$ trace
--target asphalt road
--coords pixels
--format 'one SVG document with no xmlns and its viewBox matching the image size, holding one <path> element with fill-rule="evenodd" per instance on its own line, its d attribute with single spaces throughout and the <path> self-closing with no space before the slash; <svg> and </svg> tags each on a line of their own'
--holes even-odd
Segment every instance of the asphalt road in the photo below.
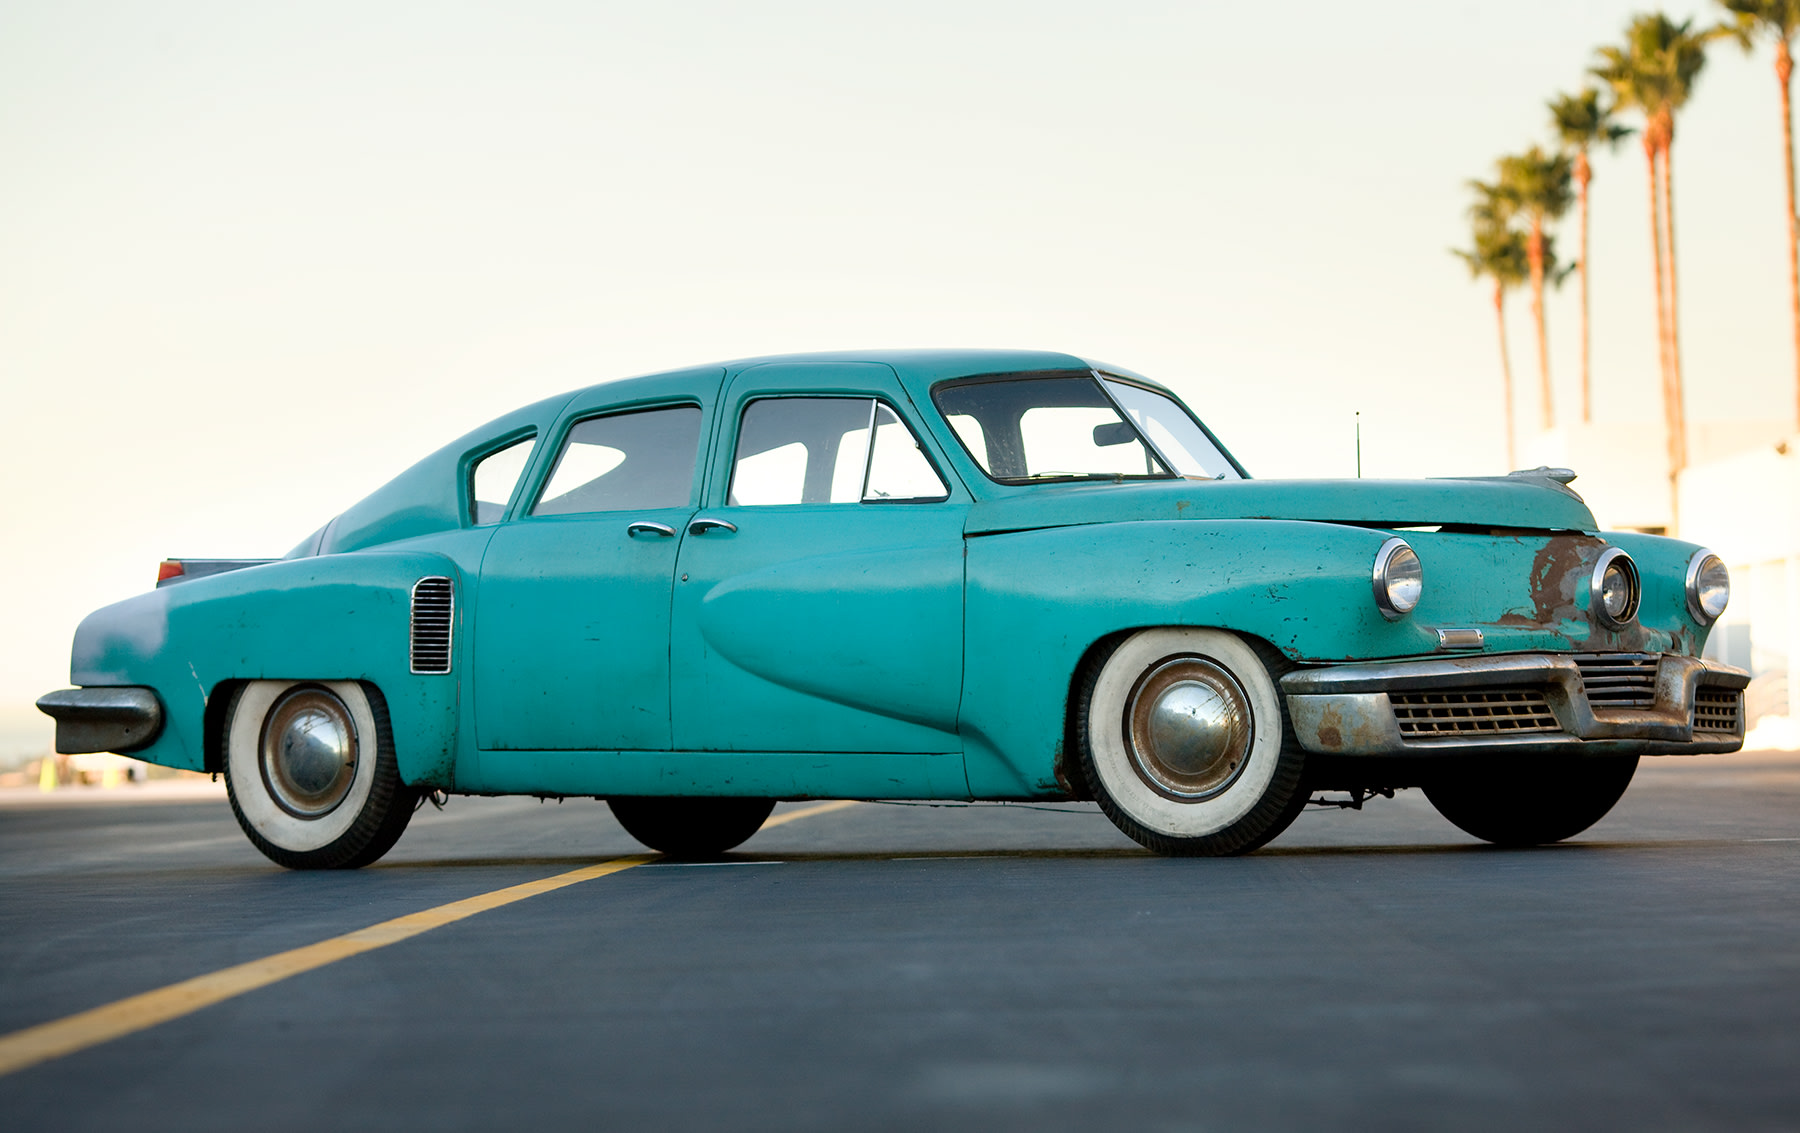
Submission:
<svg viewBox="0 0 1800 1133">
<path fill-rule="evenodd" d="M 1145 1129 L 1800 1129 L 1800 757 L 1759 755 L 1648 764 L 1613 815 L 1573 843 L 1531 851 L 1496 851 L 1459 834 L 1415 791 L 1355 813 L 1311 812 L 1271 848 L 1243 860 L 1168 861 L 1142 854 L 1091 808 L 856 806 L 766 829 L 723 865 L 651 864 L 532 897 L 0 1078 L 0 1128 L 23 1129 Z M 599 803 L 454 799 L 442 814 L 428 809 L 380 866 L 349 874 L 296 874 L 271 867 L 241 837 L 224 802 L 0 804 L 0 1035 L 444 903 L 639 851 Z"/>
</svg>

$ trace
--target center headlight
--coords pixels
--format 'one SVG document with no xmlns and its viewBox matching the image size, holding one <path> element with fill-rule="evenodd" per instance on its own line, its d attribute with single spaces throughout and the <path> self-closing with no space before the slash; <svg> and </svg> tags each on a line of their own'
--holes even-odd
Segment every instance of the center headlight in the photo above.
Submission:
<svg viewBox="0 0 1800 1133">
<path fill-rule="evenodd" d="M 1612 547 L 1603 552 L 1595 565 L 1590 584 L 1590 614 L 1603 625 L 1612 629 L 1624 629 L 1631 623 L 1638 609 L 1641 592 L 1638 572 L 1633 561 L 1622 549 Z"/>
<path fill-rule="evenodd" d="M 1422 568 L 1418 556 L 1402 538 L 1392 537 L 1383 543 L 1376 556 L 1373 567 L 1373 586 L 1375 602 L 1382 615 L 1390 620 L 1397 620 L 1409 613 L 1417 606 L 1422 595 Z"/>
<path fill-rule="evenodd" d="M 1694 554 L 1689 563 L 1686 579 L 1686 590 L 1689 612 L 1700 625 L 1710 625 L 1723 613 L 1729 601 L 1730 591 L 1729 573 L 1723 561 L 1713 552 L 1703 549 Z"/>
</svg>

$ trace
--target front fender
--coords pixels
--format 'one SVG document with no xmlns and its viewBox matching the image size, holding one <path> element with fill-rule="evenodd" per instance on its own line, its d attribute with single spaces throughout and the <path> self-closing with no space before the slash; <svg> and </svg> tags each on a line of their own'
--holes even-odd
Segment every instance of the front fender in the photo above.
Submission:
<svg viewBox="0 0 1800 1133">
<path fill-rule="evenodd" d="M 414 785 L 452 786 L 460 674 L 413 674 L 410 659 L 410 598 L 413 585 L 424 576 L 448 576 L 463 594 L 461 573 L 447 556 L 423 551 L 375 551 L 277 562 L 163 588 L 100 609 L 83 621 L 75 636 L 70 680 L 79 686 L 140 685 L 155 689 L 167 717 L 161 736 L 135 757 L 174 767 L 208 770 L 204 723 L 208 702 L 227 694 L 233 682 L 251 679 L 350 679 L 371 682 L 382 691 L 391 717 L 401 778 Z M 463 602 L 456 602 L 456 620 L 461 623 Z"/>
<path fill-rule="evenodd" d="M 1078 526 L 977 537 L 967 540 L 966 681 L 959 727 L 968 746 L 970 783 L 975 795 L 1028 796 L 1058 792 L 1054 769 L 1070 678 L 1085 650 L 1108 633 L 1156 625 L 1210 626 L 1264 639 L 1293 659 L 1419 653 L 1435 648 L 1435 635 L 1417 624 L 1387 622 L 1373 604 L 1369 569 L 1387 532 L 1315 522 L 1262 520 L 1205 521 L 1169 520 Z"/>
<path fill-rule="evenodd" d="M 1425 569 L 1425 595 L 1410 616 L 1388 622 L 1373 604 L 1371 570 L 1375 554 L 1391 531 L 1320 522 L 1276 520 L 1170 520 L 1066 527 L 970 538 L 967 543 L 967 679 L 959 727 L 966 739 L 972 790 L 1027 794 L 1055 791 L 1054 765 L 1071 677 L 1085 651 L 1108 634 L 1155 625 L 1214 626 L 1264 640 L 1293 662 L 1304 664 L 1422 656 L 1438 653 L 1438 628 L 1480 628 L 1486 652 L 1636 651 L 1698 655 L 1707 635 L 1686 610 L 1682 577 L 1694 545 L 1657 537 L 1610 533 L 1502 531 L 1406 531 Z M 1622 630 L 1607 630 L 1588 615 L 1589 581 L 1599 554 L 1610 544 L 1627 549 L 1639 566 L 1644 595 L 1637 620 Z"/>
</svg>

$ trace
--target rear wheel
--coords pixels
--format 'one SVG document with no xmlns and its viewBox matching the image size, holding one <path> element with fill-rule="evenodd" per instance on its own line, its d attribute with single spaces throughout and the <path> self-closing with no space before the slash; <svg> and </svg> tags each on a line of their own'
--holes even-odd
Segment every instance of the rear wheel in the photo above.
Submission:
<svg viewBox="0 0 1800 1133">
<path fill-rule="evenodd" d="M 1503 846 L 1529 846 L 1560 841 L 1584 831 L 1605 816 L 1619 800 L 1634 776 L 1638 756 L 1580 757 L 1453 770 L 1424 785 L 1425 795 L 1445 818 L 1472 836 Z"/>
<path fill-rule="evenodd" d="M 719 798 L 617 797 L 608 799 L 609 808 L 626 831 L 643 844 L 672 858 L 691 859 L 714 857 L 736 847 L 756 833 L 776 805 L 773 799 Z"/>
<path fill-rule="evenodd" d="M 1303 749 L 1286 740 L 1278 691 L 1266 667 L 1245 641 L 1225 631 L 1189 628 L 1139 630 L 1089 669 L 1078 690 L 1076 732 L 1081 742 L 1081 766 L 1101 810 L 1128 836 L 1158 853 L 1183 856 L 1215 856 L 1248 853 L 1276 837 L 1305 806 Z"/>
<path fill-rule="evenodd" d="M 411 818 L 419 794 L 399 779 L 386 705 L 373 689 L 352 681 L 252 681 L 236 691 L 226 715 L 224 771 L 231 805 L 242 829 L 260 852 L 282 866 L 298 869 L 357 868 L 377 860 L 397 842 Z"/>
</svg>

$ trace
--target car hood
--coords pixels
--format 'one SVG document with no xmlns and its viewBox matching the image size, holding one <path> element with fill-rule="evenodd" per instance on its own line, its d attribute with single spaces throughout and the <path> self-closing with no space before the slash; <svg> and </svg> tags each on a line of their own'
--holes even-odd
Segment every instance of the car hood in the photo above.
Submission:
<svg viewBox="0 0 1800 1133">
<path fill-rule="evenodd" d="M 1578 495 L 1561 484 L 1542 476 L 1517 475 L 1491 478 L 1411 480 L 1270 480 L 1044 484 L 1014 490 L 1002 497 L 979 501 L 973 506 L 966 531 L 972 535 L 1107 522 L 1180 519 L 1274 519 L 1336 522 L 1383 527 L 1450 525 L 1594 531 L 1594 517 Z"/>
</svg>

